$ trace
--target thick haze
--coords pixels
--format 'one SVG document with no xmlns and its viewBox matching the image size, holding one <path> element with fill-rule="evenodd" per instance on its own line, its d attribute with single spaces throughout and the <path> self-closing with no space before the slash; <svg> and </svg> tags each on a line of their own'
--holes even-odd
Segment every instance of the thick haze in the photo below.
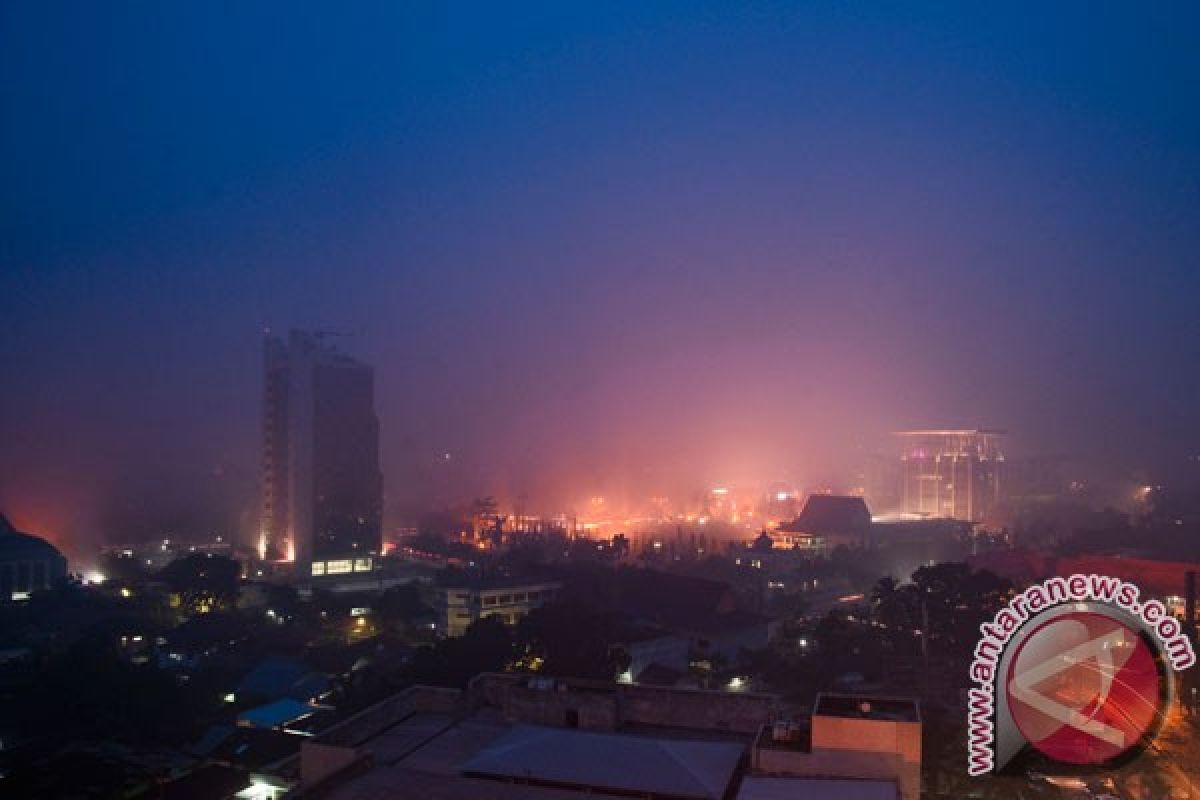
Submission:
<svg viewBox="0 0 1200 800">
<path fill-rule="evenodd" d="M 742 10 L 711 5 L 557 3 L 401 10 L 397 4 L 28 4 L 0 5 L 0 510 L 64 543 L 126 535 L 123 521 L 150 507 L 181 517 L 252 508 L 257 478 L 261 329 L 299 327 L 355 331 L 340 346 L 376 366 L 389 513 L 489 491 L 545 507 L 604 491 L 635 497 L 715 482 L 784 479 L 804 486 L 845 479 L 886 430 L 906 426 L 983 424 L 1012 430 L 1014 451 L 1070 453 L 1119 469 L 1151 468 L 1200 448 L 1200 13 L 1195 6 L 1040 3 L 991 9 L 870 10 L 843 3 Z"/>
</svg>

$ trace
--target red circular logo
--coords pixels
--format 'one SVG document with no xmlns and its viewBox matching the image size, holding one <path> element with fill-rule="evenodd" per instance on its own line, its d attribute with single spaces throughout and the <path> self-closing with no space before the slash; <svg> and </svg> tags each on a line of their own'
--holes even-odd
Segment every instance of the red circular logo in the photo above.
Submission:
<svg viewBox="0 0 1200 800">
<path fill-rule="evenodd" d="M 1051 619 L 1033 630 L 1021 643 L 1010 663 L 1006 686 L 1012 719 L 1025 739 L 1044 754 L 1061 762 L 1084 765 L 1100 765 L 1141 746 L 1157 729 L 1166 707 L 1166 683 L 1153 649 L 1138 632 L 1115 618 L 1096 612 L 1074 612 Z"/>
</svg>

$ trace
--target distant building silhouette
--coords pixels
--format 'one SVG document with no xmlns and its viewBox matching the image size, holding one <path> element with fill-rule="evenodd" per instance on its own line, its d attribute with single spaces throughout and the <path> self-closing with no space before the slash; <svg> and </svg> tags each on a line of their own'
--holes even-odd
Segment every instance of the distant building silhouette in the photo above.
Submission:
<svg viewBox="0 0 1200 800">
<path fill-rule="evenodd" d="M 382 478 L 379 465 L 379 427 L 374 408 L 374 370 L 327 344 L 326 334 L 292 331 L 285 343 L 280 337 L 266 336 L 264 368 L 262 515 L 259 551 L 266 560 L 294 561 L 297 580 L 371 571 L 381 547 L 382 513 Z"/>
<path fill-rule="evenodd" d="M 1002 446 L 1004 431 L 979 429 L 958 430 L 917 430 L 896 432 L 901 446 L 901 512 L 926 516 L 952 518 L 985 524 L 993 522 L 1002 509 L 1005 481 L 1005 457 Z"/>
<path fill-rule="evenodd" d="M 871 514 L 863 498 L 858 496 L 848 496 L 813 494 L 808 497 L 800 514 L 793 520 L 780 526 L 773 537 L 787 547 L 828 551 L 839 545 L 855 547 L 865 545 L 871 530 L 872 521 Z"/>
<path fill-rule="evenodd" d="M 34 592 L 50 588 L 66 576 L 66 559 L 53 545 L 39 537 L 17 531 L 4 516 L 0 513 L 0 603 L 26 599 Z"/>
</svg>

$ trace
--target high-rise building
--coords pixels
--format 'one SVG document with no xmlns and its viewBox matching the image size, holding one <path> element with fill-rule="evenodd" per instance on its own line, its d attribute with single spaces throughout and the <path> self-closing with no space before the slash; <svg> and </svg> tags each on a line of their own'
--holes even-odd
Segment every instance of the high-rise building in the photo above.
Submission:
<svg viewBox="0 0 1200 800">
<path fill-rule="evenodd" d="M 297 580 L 372 570 L 381 548 L 382 514 L 382 478 L 379 465 L 379 427 L 374 408 L 374 369 L 335 349 L 327 340 L 328 334 L 292 331 L 286 341 L 268 334 L 265 341 L 263 424 L 263 466 L 260 556 L 271 561 L 293 561 Z"/>
<path fill-rule="evenodd" d="M 1003 509 L 1005 457 L 1002 448 L 1003 431 L 978 429 L 958 430 L 919 430 L 896 432 L 901 446 L 901 512 L 927 516 L 951 518 L 981 523 L 994 523 Z"/>
</svg>

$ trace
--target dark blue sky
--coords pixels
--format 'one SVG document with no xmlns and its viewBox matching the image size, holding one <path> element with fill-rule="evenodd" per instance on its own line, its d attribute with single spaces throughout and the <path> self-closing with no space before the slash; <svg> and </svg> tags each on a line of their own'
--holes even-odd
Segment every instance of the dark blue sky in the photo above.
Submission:
<svg viewBox="0 0 1200 800">
<path fill-rule="evenodd" d="M 1197 5 L 1050 3 L 909 7 L 850 4 L 482 4 L 400 9 L 400 4 L 211 3 L 57 4 L 26 2 L 0 5 L 0 295 L 3 299 L 0 503 L 49 529 L 90 530 L 104 498 L 183 486 L 221 464 L 229 482 L 254 488 L 260 329 L 296 326 L 356 330 L 344 347 L 377 365 L 388 492 L 394 500 L 457 488 L 566 495 L 778 477 L 804 484 L 844 478 L 854 465 L 848 454 L 894 426 L 980 424 L 1009 428 L 1024 452 L 1074 452 L 1130 470 L 1200 449 L 1200 56 Z"/>
</svg>

